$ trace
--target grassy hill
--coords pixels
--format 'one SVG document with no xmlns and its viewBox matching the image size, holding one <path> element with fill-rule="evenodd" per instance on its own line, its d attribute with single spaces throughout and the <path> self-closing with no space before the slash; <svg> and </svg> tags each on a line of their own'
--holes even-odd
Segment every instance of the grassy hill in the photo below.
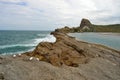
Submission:
<svg viewBox="0 0 120 80">
<path fill-rule="evenodd" d="M 120 32 L 120 24 L 113 24 L 111 25 L 92 25 L 94 30 L 92 31 L 95 32 Z"/>
<path fill-rule="evenodd" d="M 120 34 L 120 24 L 116 24 L 106 25 L 99 25 L 93 24 L 87 19 L 83 18 L 81 21 L 80 25 L 77 27 L 73 27 L 71 28 L 67 26 L 63 27 L 65 28 L 56 29 L 55 31 L 57 32 L 68 33 L 81 32 L 114 32 L 118 33 L 119 32 Z"/>
</svg>

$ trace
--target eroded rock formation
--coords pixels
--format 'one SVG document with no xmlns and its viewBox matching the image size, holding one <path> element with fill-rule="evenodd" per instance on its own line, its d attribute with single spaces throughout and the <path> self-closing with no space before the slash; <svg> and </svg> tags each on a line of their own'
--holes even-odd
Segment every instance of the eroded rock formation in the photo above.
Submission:
<svg viewBox="0 0 120 80">
<path fill-rule="evenodd" d="M 85 64 L 89 61 L 90 61 L 91 58 L 100 57 L 104 57 L 102 58 L 106 57 L 106 58 L 108 57 L 104 55 L 106 55 L 113 53 L 108 50 L 112 50 L 110 49 L 105 47 L 103 50 L 100 45 L 94 45 L 89 43 L 89 44 L 85 42 L 78 41 L 73 37 L 71 37 L 66 34 L 58 32 L 52 32 L 51 34 L 55 36 L 57 40 L 56 41 L 55 43 L 46 42 L 42 42 L 39 44 L 37 46 L 34 51 L 28 54 L 29 56 L 33 56 L 38 58 L 42 61 L 44 61 L 50 63 L 55 66 L 60 66 L 65 65 L 77 67 L 80 64 Z M 113 60 L 114 62 L 114 59 L 110 59 Z M 113 52 L 116 53 L 116 52 L 117 51 Z"/>
<path fill-rule="evenodd" d="M 94 31 L 94 29 L 92 23 L 87 19 L 83 18 L 81 21 L 80 25 L 77 27 L 71 27 L 71 28 L 67 26 L 63 27 L 65 28 L 55 29 L 55 32 L 68 33 L 82 32 L 90 31 Z"/>
<path fill-rule="evenodd" d="M 81 31 L 80 27 L 72 27 L 72 28 L 65 26 L 64 28 L 56 29 L 55 28 L 55 32 L 68 33 L 70 33 L 81 32 Z"/>
<path fill-rule="evenodd" d="M 94 31 L 93 25 L 91 23 L 88 19 L 84 19 L 84 17 L 81 21 L 80 26 L 80 30 L 83 32 L 89 32 Z"/>
<path fill-rule="evenodd" d="M 75 39 L 75 38 L 70 37 L 65 34 L 57 32 L 54 32 L 52 33 L 56 38 L 57 39 L 55 43 L 45 42 L 40 43 L 36 48 L 30 55 L 31 56 L 38 57 L 40 60 L 48 62 L 56 66 L 60 66 L 64 64 L 70 66 L 78 66 L 79 63 L 84 63 L 86 59 L 85 57 L 87 57 L 84 54 L 84 50 L 82 48 Z"/>
<path fill-rule="evenodd" d="M 80 26 L 80 28 L 86 27 L 84 26 L 91 27 L 92 26 L 91 22 L 87 19 L 83 18 L 81 21 Z"/>
</svg>

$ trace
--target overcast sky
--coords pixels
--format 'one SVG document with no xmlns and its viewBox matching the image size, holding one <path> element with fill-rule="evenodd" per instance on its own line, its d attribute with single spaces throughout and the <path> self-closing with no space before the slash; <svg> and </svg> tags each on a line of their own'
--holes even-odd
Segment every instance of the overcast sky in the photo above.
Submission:
<svg viewBox="0 0 120 80">
<path fill-rule="evenodd" d="M 97 24 L 107 24 L 120 23 L 120 0 L 0 0 L 0 30 L 39 30 L 51 30 L 65 26 L 79 26 L 80 22 L 82 18 L 86 18 L 90 20 L 92 23 Z"/>
</svg>

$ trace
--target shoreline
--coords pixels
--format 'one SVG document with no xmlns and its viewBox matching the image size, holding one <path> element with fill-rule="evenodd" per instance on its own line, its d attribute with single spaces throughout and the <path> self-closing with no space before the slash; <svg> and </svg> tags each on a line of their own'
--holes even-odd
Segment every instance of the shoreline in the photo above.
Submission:
<svg viewBox="0 0 120 80">
<path fill-rule="evenodd" d="M 76 37 L 74 35 L 71 34 L 74 34 L 74 33 L 68 33 L 68 35 L 76 38 L 76 40 L 83 41 L 83 42 L 86 42 L 91 44 L 100 45 L 104 47 L 108 47 L 109 49 L 116 50 L 116 51 L 120 51 L 119 48 L 117 48 L 116 49 L 108 45 L 103 43 L 98 43 L 98 42 L 90 42 L 90 41 L 86 41 Z M 99 35 L 108 35 L 109 36 L 109 35 L 112 35 L 112 36 L 118 36 L 119 37 L 120 36 L 120 33 L 108 33 L 106 32 L 106 33 L 103 33 L 103 32 L 84 32 L 89 34 L 89 33 L 95 33 L 95 34 L 99 34 Z M 75 33 L 76 34 L 76 33 Z M 79 34 L 79 33 L 78 33 Z M 80 34 L 81 34 L 81 33 Z"/>
<path fill-rule="evenodd" d="M 70 35 L 70 33 L 67 33 L 66 36 L 72 37 L 71 38 L 75 38 L 75 40 L 80 41 L 81 43 L 91 44 L 91 45 L 99 46 L 107 49 L 109 49 L 111 50 L 120 53 L 120 51 L 116 49 L 113 49 L 112 47 L 107 46 L 103 44 L 99 44 L 99 43 L 91 43 L 91 42 L 87 42 L 87 41 L 81 40 L 79 38 L 77 38 L 71 35 Z M 112 33 L 111 32 L 110 33 L 109 32 L 108 33 L 106 32 L 106 33 L 96 32 L 96 33 L 99 33 L 103 35 L 112 35 L 112 34 L 116 34 L 117 35 L 117 34 L 120 34 L 120 33 Z M 22 52 L 22 54 L 28 53 L 27 52 L 32 52 L 33 51 L 33 49 L 29 51 L 26 52 Z M 10 55 L 8 54 L 8 56 L 13 55 L 13 54 L 10 54 Z M 56 37 L 53 35 L 56 40 Z M 4 54 L 0 54 L 0 55 L 4 55 Z M 55 43 L 55 42 L 52 42 L 52 43 Z M 16 53 L 19 54 L 19 53 Z M 88 32 L 89 33 L 89 32 Z M 45 41 L 46 42 L 46 41 Z M 41 42 L 40 43 L 41 43 Z M 34 48 L 35 49 L 35 48 Z M 21 54 L 21 53 L 20 54 Z M 5 56 L 6 56 L 6 55 Z"/>
<path fill-rule="evenodd" d="M 76 37 L 72 37 L 67 34 L 57 32 L 53 32 L 50 34 L 53 34 L 56 38 L 56 42 L 52 43 L 53 42 L 42 42 L 37 45 L 35 49 L 31 52 L 27 52 L 20 55 L 12 56 L 0 56 L 0 79 L 11 80 L 69 80 L 88 80 L 92 79 L 97 80 L 97 79 L 104 80 L 108 80 L 110 79 L 115 80 L 119 80 L 120 78 L 119 73 L 120 75 L 120 52 L 105 47 L 100 45 L 88 43 L 89 42 L 79 41 L 74 38 Z M 109 77 L 109 78 L 107 77 L 108 75 Z"/>
</svg>

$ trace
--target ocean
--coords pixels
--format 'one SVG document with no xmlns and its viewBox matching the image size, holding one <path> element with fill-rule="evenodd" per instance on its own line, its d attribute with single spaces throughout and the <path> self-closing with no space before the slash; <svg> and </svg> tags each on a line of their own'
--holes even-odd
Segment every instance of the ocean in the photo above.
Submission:
<svg viewBox="0 0 120 80">
<path fill-rule="evenodd" d="M 101 44 L 109 47 L 120 51 L 120 33 L 104 33 L 100 32 L 102 33 L 89 32 L 85 32 L 83 33 L 72 33 L 68 34 L 70 35 L 77 38 L 78 39 L 82 41 L 84 41 L 92 43 Z"/>
<path fill-rule="evenodd" d="M 6 30 L 0 30 L 0 54 L 5 55 L 7 54 L 8 55 L 21 53 L 34 50 L 34 49 L 38 44 L 38 43 L 46 41 L 51 42 L 55 42 L 56 40 L 56 38 L 54 36 L 50 35 L 50 32 L 52 31 L 22 31 Z"/>
<path fill-rule="evenodd" d="M 55 42 L 56 40 L 56 38 L 52 35 L 50 35 L 50 32 L 52 31 L 23 31 L 7 30 L 0 30 L 0 54 L 4 55 L 8 55 L 22 53 L 29 51 L 30 51 L 34 50 L 37 45 L 41 42 L 46 42 L 44 41 L 51 42 Z M 101 44 L 112 48 L 120 51 L 120 33 L 70 33 L 69 35 L 73 36 L 80 40 L 88 42 L 93 43 Z"/>
</svg>

